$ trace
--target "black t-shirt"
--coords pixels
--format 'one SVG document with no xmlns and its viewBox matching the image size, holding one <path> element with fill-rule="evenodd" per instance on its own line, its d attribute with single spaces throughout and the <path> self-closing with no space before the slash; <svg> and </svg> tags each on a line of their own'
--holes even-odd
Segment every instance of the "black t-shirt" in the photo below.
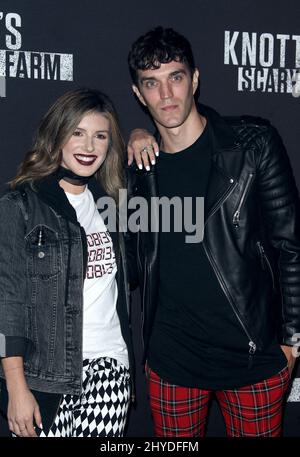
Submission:
<svg viewBox="0 0 300 457">
<path fill-rule="evenodd" d="M 249 368 L 249 340 L 222 290 L 203 248 L 202 242 L 194 243 L 186 243 L 186 235 L 191 235 L 184 230 L 177 232 L 172 223 L 170 232 L 164 232 L 160 225 L 160 246 L 159 301 L 149 345 L 148 362 L 151 368 L 167 381 L 178 385 L 211 389 L 228 389 L 248 385 L 270 377 L 282 369 L 288 363 L 278 344 L 274 342 L 262 352 L 256 351 L 252 364 Z M 186 149 L 177 153 L 161 153 L 156 165 L 157 171 L 159 197 L 190 197 L 193 202 L 193 215 L 195 223 L 196 197 L 204 197 L 204 205 L 211 164 L 209 125 L 207 124 L 203 132 L 193 145 Z"/>
</svg>

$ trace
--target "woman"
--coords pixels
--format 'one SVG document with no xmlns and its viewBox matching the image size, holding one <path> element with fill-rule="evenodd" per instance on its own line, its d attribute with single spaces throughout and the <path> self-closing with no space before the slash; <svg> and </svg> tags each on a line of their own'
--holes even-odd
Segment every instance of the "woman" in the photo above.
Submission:
<svg viewBox="0 0 300 457">
<path fill-rule="evenodd" d="M 127 277 L 123 241 L 120 233 L 109 233 L 95 203 L 102 197 L 111 197 L 118 207 L 118 191 L 122 186 L 122 175 L 124 147 L 113 106 L 107 96 L 96 90 L 82 89 L 69 92 L 58 99 L 43 118 L 37 133 L 33 150 L 28 153 L 11 185 L 11 190 L 0 199 L 0 355 L 2 362 L 1 403 L 7 414 L 9 428 L 14 435 L 25 437 L 30 436 L 123 436 L 130 396 L 130 373 L 132 369 L 132 347 L 129 327 Z"/>
</svg>

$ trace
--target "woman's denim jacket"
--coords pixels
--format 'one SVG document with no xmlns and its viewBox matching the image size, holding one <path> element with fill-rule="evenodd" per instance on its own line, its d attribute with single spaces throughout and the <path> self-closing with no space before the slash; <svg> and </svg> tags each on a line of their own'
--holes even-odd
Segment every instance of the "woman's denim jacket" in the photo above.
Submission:
<svg viewBox="0 0 300 457">
<path fill-rule="evenodd" d="M 23 356 L 26 380 L 30 388 L 39 391 L 53 393 L 80 394 L 82 373 L 83 286 L 87 259 L 86 237 L 83 229 L 77 221 L 76 214 L 56 180 L 50 176 L 40 182 L 34 191 L 29 185 L 15 191 L 10 191 L 0 198 L 0 357 Z M 131 367 L 133 362 L 129 318 L 129 302 L 124 245 L 119 234 L 111 233 L 117 260 L 118 303 L 117 308 L 123 336 L 128 348 Z M 88 185 L 96 200 L 101 194 L 99 186 L 94 179 Z M 1 368 L 0 377 L 4 376 Z"/>
</svg>

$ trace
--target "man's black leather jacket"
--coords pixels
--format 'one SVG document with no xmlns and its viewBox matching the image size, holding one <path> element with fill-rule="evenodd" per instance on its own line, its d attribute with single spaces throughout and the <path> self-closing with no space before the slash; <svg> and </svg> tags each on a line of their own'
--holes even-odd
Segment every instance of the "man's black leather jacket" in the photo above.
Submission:
<svg viewBox="0 0 300 457">
<path fill-rule="evenodd" d="M 261 349 L 276 337 L 280 344 L 293 345 L 297 340 L 297 334 L 300 330 L 300 210 L 298 193 L 288 158 L 279 135 L 269 122 L 259 118 L 249 117 L 223 118 L 210 108 L 201 105 L 198 110 L 209 120 L 211 136 L 212 163 L 207 194 L 205 200 L 205 223 L 203 247 L 223 291 L 249 340 L 249 353 L 254 354 L 257 348 Z M 159 285 L 159 232 L 137 232 L 137 260 L 139 281 L 142 295 L 144 349 L 146 353 L 158 301 Z M 158 195 L 155 166 L 148 172 L 131 167 L 128 179 L 130 195 L 142 196 L 148 200 Z"/>
</svg>

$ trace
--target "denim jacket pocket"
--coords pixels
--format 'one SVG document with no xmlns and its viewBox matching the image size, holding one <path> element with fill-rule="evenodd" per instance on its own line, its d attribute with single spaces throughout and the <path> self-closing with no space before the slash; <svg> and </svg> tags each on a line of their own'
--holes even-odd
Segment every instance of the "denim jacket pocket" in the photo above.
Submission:
<svg viewBox="0 0 300 457">
<path fill-rule="evenodd" d="M 26 235 L 26 247 L 28 258 L 28 272 L 30 277 L 42 279 L 46 280 L 57 275 L 60 270 L 60 252 L 58 236 L 56 232 L 48 226 L 42 225 L 37 225 L 30 233 Z"/>
</svg>

